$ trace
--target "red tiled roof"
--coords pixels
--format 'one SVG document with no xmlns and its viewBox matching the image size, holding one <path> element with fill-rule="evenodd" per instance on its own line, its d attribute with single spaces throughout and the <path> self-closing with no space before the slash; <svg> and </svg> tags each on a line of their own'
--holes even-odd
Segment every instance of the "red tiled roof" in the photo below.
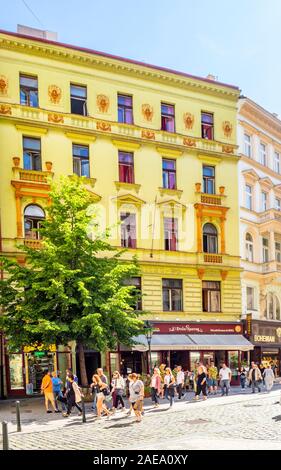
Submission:
<svg viewBox="0 0 281 470">
<path fill-rule="evenodd" d="M 235 89 L 235 90 L 239 90 L 239 87 L 221 82 L 208 79 L 178 71 L 164 67 L 153 65 L 143 62 L 126 58 L 111 54 L 102 52 L 87 48 L 64 43 L 31 36 L 3 30 L 0 29 L 0 34 L 4 34 L 20 38 L 28 39 L 30 40 L 48 44 L 51 45 L 63 47 L 83 52 L 97 55 L 137 65 L 142 66 L 161 71 L 166 72 L 185 77 L 198 80 L 203 81 L 217 85 Z"/>
</svg>

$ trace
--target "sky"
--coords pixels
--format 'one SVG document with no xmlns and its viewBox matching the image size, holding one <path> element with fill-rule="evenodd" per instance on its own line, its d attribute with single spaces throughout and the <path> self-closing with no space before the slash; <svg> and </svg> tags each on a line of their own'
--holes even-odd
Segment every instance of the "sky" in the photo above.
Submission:
<svg viewBox="0 0 281 470">
<path fill-rule="evenodd" d="M 0 29 L 16 32 L 17 23 L 57 32 L 59 41 L 126 57 L 204 77 L 210 73 L 218 77 L 219 81 L 239 86 L 243 94 L 254 100 L 269 111 L 277 113 L 281 119 L 281 94 L 280 89 L 281 67 L 281 0 L 194 0 L 30 0 L 0 0 Z"/>
</svg>

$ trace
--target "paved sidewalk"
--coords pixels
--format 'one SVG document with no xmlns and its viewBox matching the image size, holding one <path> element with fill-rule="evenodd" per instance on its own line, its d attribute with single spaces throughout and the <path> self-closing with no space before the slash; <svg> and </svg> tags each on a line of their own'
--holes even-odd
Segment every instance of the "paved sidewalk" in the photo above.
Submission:
<svg viewBox="0 0 281 470">
<path fill-rule="evenodd" d="M 143 449 L 217 449 L 224 448 L 281 449 L 281 423 L 280 386 L 275 386 L 273 391 L 268 394 L 263 392 L 252 394 L 248 391 L 241 393 L 234 393 L 226 398 L 218 396 L 205 401 L 193 402 L 189 393 L 188 401 L 176 401 L 175 405 L 170 409 L 166 400 L 162 401 L 158 409 L 151 406 L 151 401 L 146 399 L 144 419 L 141 423 L 137 423 L 123 412 L 118 412 L 108 420 L 104 418 L 100 421 L 95 419 L 89 405 L 87 407 L 87 423 L 82 423 L 82 418 L 74 414 L 69 418 L 65 419 L 56 414 L 50 415 L 42 414 L 42 399 L 27 401 L 21 404 L 22 412 L 22 433 L 16 433 L 14 408 L 10 407 L 15 403 L 6 403 L 5 407 L 0 406 L 0 417 L 2 421 L 5 416 L 9 423 L 9 440 L 11 449 L 130 449 L 138 448 Z"/>
</svg>

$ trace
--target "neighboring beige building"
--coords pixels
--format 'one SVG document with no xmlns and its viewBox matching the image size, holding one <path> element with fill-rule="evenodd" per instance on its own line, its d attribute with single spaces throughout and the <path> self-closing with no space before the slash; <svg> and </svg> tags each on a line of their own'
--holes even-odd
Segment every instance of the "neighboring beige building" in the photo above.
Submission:
<svg viewBox="0 0 281 470">
<path fill-rule="evenodd" d="M 248 98 L 241 97 L 239 104 L 238 127 L 238 140 L 241 159 L 239 163 L 240 193 L 240 225 L 241 263 L 244 270 L 242 277 L 242 316 L 248 319 L 248 334 L 255 346 L 253 357 L 258 362 L 271 360 L 277 363 L 280 372 L 281 322 L 281 313 L 280 309 L 281 301 L 281 122 L 276 115 L 270 113 Z"/>
</svg>

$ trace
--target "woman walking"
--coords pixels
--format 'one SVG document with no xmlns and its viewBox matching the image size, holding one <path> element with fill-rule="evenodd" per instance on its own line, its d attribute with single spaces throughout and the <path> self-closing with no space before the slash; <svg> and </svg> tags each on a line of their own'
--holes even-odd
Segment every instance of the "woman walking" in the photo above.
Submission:
<svg viewBox="0 0 281 470">
<path fill-rule="evenodd" d="M 150 385 L 151 389 L 151 397 L 155 407 L 159 407 L 159 399 L 158 397 L 161 391 L 161 378 L 160 371 L 158 368 L 154 368 L 154 372 L 152 376 Z"/>
<path fill-rule="evenodd" d="M 196 386 L 196 392 L 195 399 L 198 400 L 201 393 L 201 391 L 203 395 L 203 399 L 206 400 L 207 398 L 207 389 L 206 391 L 207 385 L 207 372 L 206 367 L 202 364 L 204 363 L 200 362 L 198 368 L 198 372 Z"/>
<path fill-rule="evenodd" d="M 176 381 L 174 376 L 170 368 L 166 368 L 165 371 L 164 383 L 165 393 L 165 397 L 170 403 L 170 407 L 172 407 L 174 400 L 175 391 Z"/>
<path fill-rule="evenodd" d="M 141 422 L 142 418 L 143 398 L 144 398 L 143 394 L 144 386 L 143 382 L 139 379 L 137 374 L 133 373 L 132 375 L 131 373 L 130 394 L 129 401 L 130 401 L 136 417 L 136 422 Z"/>
<path fill-rule="evenodd" d="M 266 391 L 269 393 L 271 390 L 273 386 L 274 382 L 274 377 L 275 379 L 274 373 L 269 363 L 267 367 L 264 371 L 263 374 L 263 375 Z"/>
<path fill-rule="evenodd" d="M 240 367 L 239 372 L 238 370 L 238 375 L 240 379 L 241 390 L 244 391 L 245 391 L 245 387 L 247 376 L 247 372 L 245 368 L 244 367 Z"/>
<path fill-rule="evenodd" d="M 117 408 L 118 410 L 118 406 L 120 402 L 122 407 L 122 411 L 125 411 L 125 405 L 123 400 L 123 396 L 125 385 L 123 378 L 117 370 L 113 374 L 111 385 L 112 387 L 111 392 L 113 401 L 113 405 L 112 410 L 114 414 Z"/>
<path fill-rule="evenodd" d="M 74 380 L 74 376 L 71 372 L 68 376 L 68 388 L 66 392 L 67 408 L 67 412 L 62 414 L 65 417 L 69 417 L 74 406 L 78 409 L 80 415 L 82 414 L 82 410 L 79 404 L 82 400 L 82 394 L 78 385 Z"/>
<path fill-rule="evenodd" d="M 92 378 L 93 382 L 90 387 L 95 387 L 96 391 L 96 396 L 97 418 L 101 420 L 101 415 L 103 411 L 107 416 L 111 416 L 111 413 L 107 408 L 105 404 L 104 405 L 105 396 L 109 395 L 109 389 L 107 384 L 103 382 L 102 381 L 99 375 L 95 374 L 94 374 Z"/>
</svg>

